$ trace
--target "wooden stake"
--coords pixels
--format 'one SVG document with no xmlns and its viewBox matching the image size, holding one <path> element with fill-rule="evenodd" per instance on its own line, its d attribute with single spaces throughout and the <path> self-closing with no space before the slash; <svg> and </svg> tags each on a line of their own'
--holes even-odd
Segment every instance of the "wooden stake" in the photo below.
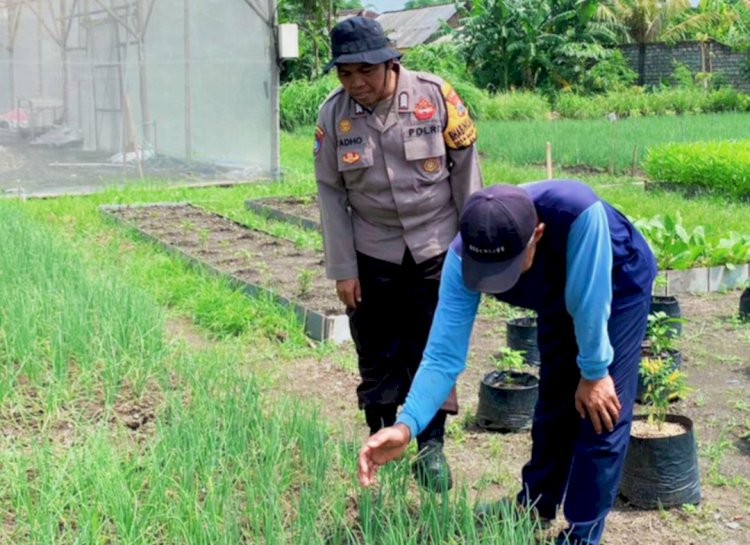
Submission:
<svg viewBox="0 0 750 545">
<path fill-rule="evenodd" d="M 632 156 L 631 169 L 631 178 L 635 178 L 636 167 L 638 144 L 635 144 L 633 148 Z"/>
<path fill-rule="evenodd" d="M 551 142 L 547 141 L 546 144 L 546 165 L 547 179 L 552 179 L 553 177 L 552 157 L 551 152 Z"/>
<path fill-rule="evenodd" d="M 141 181 L 143 181 L 144 177 L 142 162 L 142 157 L 143 149 L 138 147 L 138 145 L 132 118 L 129 95 L 125 93 L 123 104 L 127 128 L 128 140 L 135 154 L 136 163 Z M 125 156 L 123 156 L 123 161 L 125 164 Z M 125 149 L 130 146 L 124 146 Z"/>
</svg>

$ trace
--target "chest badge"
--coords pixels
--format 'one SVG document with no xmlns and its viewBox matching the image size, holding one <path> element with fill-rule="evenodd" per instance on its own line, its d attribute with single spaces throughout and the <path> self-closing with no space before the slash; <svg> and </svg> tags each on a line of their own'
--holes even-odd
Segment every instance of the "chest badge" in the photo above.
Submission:
<svg viewBox="0 0 750 545">
<path fill-rule="evenodd" d="M 438 170 L 440 164 L 437 158 L 430 158 L 425 160 L 423 164 L 423 168 L 425 172 L 432 173 Z"/>
<path fill-rule="evenodd" d="M 339 132 L 343 133 L 344 134 L 349 133 L 352 127 L 352 122 L 348 119 L 342 119 L 341 121 L 340 119 L 338 126 Z"/>
<path fill-rule="evenodd" d="M 361 157 L 359 153 L 354 151 L 349 151 L 342 156 L 342 160 L 344 163 L 349 165 L 354 164 L 360 161 Z"/>
<path fill-rule="evenodd" d="M 414 114 L 417 119 L 421 121 L 425 121 L 431 119 L 435 113 L 435 109 L 432 103 L 426 98 L 422 97 L 415 106 L 414 110 Z"/>
<path fill-rule="evenodd" d="M 404 91 L 399 94 L 398 100 L 399 104 L 399 110 L 401 111 L 408 110 L 409 108 L 409 97 L 408 92 Z"/>
</svg>

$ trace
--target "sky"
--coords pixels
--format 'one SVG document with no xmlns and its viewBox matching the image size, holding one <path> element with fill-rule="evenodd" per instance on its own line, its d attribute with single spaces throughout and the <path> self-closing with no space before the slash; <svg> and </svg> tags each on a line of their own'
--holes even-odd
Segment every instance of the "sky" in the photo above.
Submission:
<svg viewBox="0 0 750 545">
<path fill-rule="evenodd" d="M 404 5 L 407 0 L 361 0 L 362 5 L 368 7 L 371 5 L 373 10 L 379 13 L 403 9 Z"/>
</svg>

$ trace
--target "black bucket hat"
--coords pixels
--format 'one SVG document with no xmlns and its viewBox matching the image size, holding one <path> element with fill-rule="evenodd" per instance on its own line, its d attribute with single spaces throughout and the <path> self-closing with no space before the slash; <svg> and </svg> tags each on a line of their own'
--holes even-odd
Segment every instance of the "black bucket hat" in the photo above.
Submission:
<svg viewBox="0 0 750 545">
<path fill-rule="evenodd" d="M 324 73 L 328 72 L 335 64 L 353 63 L 380 64 L 392 59 L 399 59 L 402 55 L 397 50 L 393 49 L 380 24 L 375 20 L 360 16 L 355 16 L 344 20 L 333 27 L 330 34 L 332 54 L 333 58 L 324 68 Z"/>
</svg>

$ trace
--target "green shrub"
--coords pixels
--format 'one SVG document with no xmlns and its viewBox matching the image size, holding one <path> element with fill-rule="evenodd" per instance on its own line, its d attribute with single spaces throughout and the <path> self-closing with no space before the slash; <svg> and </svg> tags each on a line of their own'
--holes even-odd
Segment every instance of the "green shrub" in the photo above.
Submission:
<svg viewBox="0 0 750 545">
<path fill-rule="evenodd" d="M 744 111 L 744 106 L 741 100 L 742 95 L 734 89 L 730 87 L 724 87 L 710 92 L 706 98 L 706 103 L 704 107 L 705 111 L 715 112 Z"/>
<path fill-rule="evenodd" d="M 475 120 L 486 119 L 486 107 L 488 100 L 486 93 L 470 83 L 460 80 L 450 81 L 455 90 L 469 110 L 471 117 Z"/>
<path fill-rule="evenodd" d="M 485 119 L 502 120 L 534 120 L 545 119 L 548 117 L 550 110 L 549 104 L 545 98 L 540 95 L 529 92 L 511 92 L 493 95 L 487 99 L 485 113 Z"/>
<path fill-rule="evenodd" d="M 638 74 L 630 68 L 630 64 L 620 49 L 610 50 L 609 55 L 600 61 L 584 74 L 582 78 L 582 86 L 585 91 L 604 92 L 610 90 L 622 90 L 635 84 L 638 78 Z"/>
<path fill-rule="evenodd" d="M 445 79 L 454 84 L 459 81 L 470 82 L 470 77 L 466 69 L 466 64 L 460 56 L 454 43 L 447 43 L 423 45 L 414 47 L 404 54 L 401 62 L 407 69 L 432 73 Z"/>
<path fill-rule="evenodd" d="M 612 112 L 619 117 L 657 116 L 683 114 L 691 114 L 734 111 L 750 111 L 750 96 L 742 94 L 729 87 L 721 88 L 707 92 L 697 87 L 691 88 L 671 88 L 649 93 L 639 86 L 623 90 L 610 92 L 602 95 L 584 96 L 571 93 L 561 93 L 556 97 L 555 108 L 561 117 L 575 119 L 593 119 L 600 118 Z"/>
<path fill-rule="evenodd" d="M 285 130 L 293 130 L 298 127 L 316 124 L 319 107 L 329 93 L 339 85 L 336 75 L 330 74 L 328 76 L 313 80 L 296 80 L 282 86 L 280 96 L 280 107 L 281 111 L 280 120 L 281 128 Z"/>
<path fill-rule="evenodd" d="M 594 119 L 603 117 L 608 113 L 604 103 L 598 96 L 588 97 L 572 93 L 560 93 L 555 102 L 555 107 L 560 117 L 570 119 Z"/>
<path fill-rule="evenodd" d="M 669 143 L 651 147 L 644 163 L 644 168 L 649 178 L 655 181 L 675 183 L 703 191 L 723 194 L 737 198 L 750 198 L 750 139 L 741 141 L 722 141 L 687 143 Z"/>
</svg>

